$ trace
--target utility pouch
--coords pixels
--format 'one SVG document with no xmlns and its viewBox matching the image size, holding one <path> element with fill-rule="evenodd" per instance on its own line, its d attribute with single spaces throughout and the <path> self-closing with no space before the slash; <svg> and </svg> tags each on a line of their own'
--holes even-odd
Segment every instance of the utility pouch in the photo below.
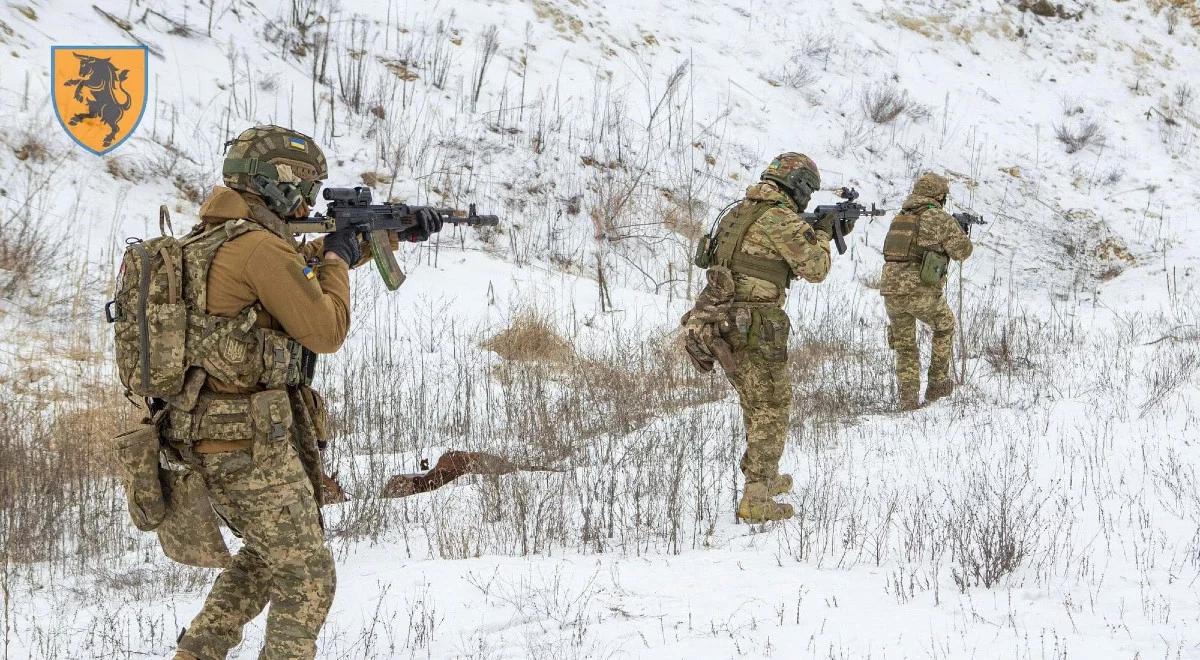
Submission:
<svg viewBox="0 0 1200 660">
<path fill-rule="evenodd" d="M 774 308 L 754 309 L 751 326 L 749 340 L 750 347 L 758 350 L 766 360 L 773 362 L 786 362 L 787 358 L 788 341 L 790 333 L 790 320 L 782 309 Z"/>
<path fill-rule="evenodd" d="M 156 530 L 160 544 L 167 557 L 182 564 L 205 568 L 225 568 L 231 563 L 231 556 L 223 537 L 202 478 L 198 473 L 191 471 L 169 471 L 164 471 L 167 494 L 167 516 Z"/>
<path fill-rule="evenodd" d="M 703 236 L 699 240 L 693 262 L 696 267 L 706 269 L 712 265 L 713 259 L 711 247 L 711 237 L 707 236 Z"/>
<path fill-rule="evenodd" d="M 920 279 L 923 284 L 934 286 L 939 286 L 948 271 L 949 263 L 949 258 L 945 255 L 937 252 L 927 251 L 923 259 L 920 274 Z"/>
<path fill-rule="evenodd" d="M 308 418 L 315 435 L 316 443 L 320 448 L 324 449 L 328 442 L 328 413 L 324 398 L 312 388 L 307 386 L 300 386 L 299 393 L 304 411 Z"/>
<path fill-rule="evenodd" d="M 160 477 L 160 438 L 157 423 L 146 419 L 138 427 L 114 437 L 114 448 L 118 458 L 130 516 L 135 526 L 141 531 L 152 531 L 162 523 L 167 514 L 167 506 Z"/>
<path fill-rule="evenodd" d="M 291 440 L 291 431 L 293 424 L 293 417 L 289 398 L 286 390 L 268 390 L 252 395 L 249 400 L 249 414 L 253 428 L 253 438 L 252 453 L 256 464 L 262 467 L 276 465 L 293 451 Z"/>
</svg>

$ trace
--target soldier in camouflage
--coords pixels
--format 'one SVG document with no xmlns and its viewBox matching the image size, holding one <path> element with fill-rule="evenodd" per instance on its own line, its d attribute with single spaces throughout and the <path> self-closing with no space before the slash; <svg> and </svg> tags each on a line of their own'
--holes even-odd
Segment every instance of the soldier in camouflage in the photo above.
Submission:
<svg viewBox="0 0 1200 660">
<path fill-rule="evenodd" d="M 230 142 L 223 170 L 225 187 L 218 187 L 200 209 L 201 223 L 184 242 L 185 275 L 202 279 L 184 282 L 184 290 L 209 317 L 246 317 L 261 336 L 247 344 L 223 339 L 201 370 L 192 369 L 197 393 L 185 404 L 170 400 L 162 435 L 181 462 L 201 477 L 214 509 L 244 541 L 242 548 L 216 580 L 202 608 L 180 638 L 176 660 L 217 660 L 241 641 L 243 627 L 270 605 L 261 658 L 314 658 L 318 634 L 330 609 L 335 589 L 334 561 L 324 539 L 319 507 L 320 458 L 317 445 L 324 440 L 324 405 L 305 379 L 265 382 L 266 376 L 247 379 L 242 365 L 263 364 L 256 347 L 279 338 L 307 364 L 318 354 L 336 352 L 349 332 L 349 268 L 363 261 L 363 247 L 352 232 L 336 232 L 300 247 L 285 226 L 284 217 L 305 217 L 327 172 L 325 157 L 310 137 L 279 126 L 261 126 L 249 129 Z"/>
<path fill-rule="evenodd" d="M 759 182 L 749 187 L 744 198 L 721 217 L 716 232 L 697 258 L 697 264 L 707 268 L 708 283 L 694 307 L 683 319 L 684 339 L 688 352 L 701 368 L 712 369 L 713 361 L 718 359 L 741 400 L 747 445 L 739 465 L 747 482 L 736 512 L 740 519 L 754 523 L 792 518 L 793 506 L 773 499 L 792 490 L 792 476 L 777 471 L 788 431 L 791 406 L 791 388 L 786 366 L 790 320 L 782 308 L 791 282 L 798 277 L 815 284 L 823 281 L 829 270 L 833 216 L 822 219 L 813 226 L 800 216 L 814 192 L 820 188 L 820 176 L 816 164 L 804 154 L 786 153 L 777 157 L 762 174 Z"/>
<path fill-rule="evenodd" d="M 953 217 L 944 210 L 949 191 L 948 179 L 931 172 L 919 176 L 910 196 L 902 204 L 901 212 L 894 218 L 885 241 L 881 290 L 889 319 L 888 344 L 895 352 L 895 363 L 900 409 L 911 410 L 918 408 L 921 381 L 919 348 L 917 344 L 916 321 L 925 322 L 933 331 L 926 397 L 927 404 L 950 395 L 953 390 L 950 368 L 955 319 L 944 297 L 945 265 L 949 259 L 961 261 L 969 257 L 973 248 L 970 239 Z"/>
</svg>

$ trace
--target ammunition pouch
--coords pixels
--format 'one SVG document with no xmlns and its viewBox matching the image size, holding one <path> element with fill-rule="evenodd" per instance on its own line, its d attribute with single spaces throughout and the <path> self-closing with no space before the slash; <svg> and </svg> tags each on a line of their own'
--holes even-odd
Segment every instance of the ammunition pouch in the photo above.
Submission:
<svg viewBox="0 0 1200 660">
<path fill-rule="evenodd" d="M 183 564 L 205 568 L 225 568 L 231 563 L 231 556 L 220 530 L 220 524 L 214 511 L 201 475 L 191 470 L 183 471 L 169 470 L 164 472 L 167 494 L 167 516 L 157 528 L 158 539 L 166 557 Z"/>
<path fill-rule="evenodd" d="M 949 257 L 938 252 L 931 251 L 927 251 L 922 260 L 920 274 L 921 283 L 931 286 L 940 286 L 949 268 Z"/>
<path fill-rule="evenodd" d="M 122 481 L 125 489 L 128 509 L 134 525 L 141 531 L 151 531 L 157 528 L 167 516 L 167 504 L 160 475 L 160 454 L 161 442 L 157 417 L 145 420 L 135 428 L 118 435 L 114 440 L 114 447 L 120 466 Z"/>
</svg>

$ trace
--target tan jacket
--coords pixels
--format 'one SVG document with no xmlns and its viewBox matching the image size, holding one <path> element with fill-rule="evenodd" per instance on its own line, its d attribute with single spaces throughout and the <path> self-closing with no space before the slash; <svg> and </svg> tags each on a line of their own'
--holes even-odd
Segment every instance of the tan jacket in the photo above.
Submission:
<svg viewBox="0 0 1200 660">
<path fill-rule="evenodd" d="M 258 305 L 257 326 L 284 332 L 314 353 L 333 353 L 340 348 L 348 333 L 350 321 L 350 304 L 348 266 L 340 260 L 319 264 L 309 274 L 307 260 L 319 256 L 323 246 L 320 240 L 301 246 L 284 230 L 280 218 L 269 211 L 256 196 L 218 186 L 199 211 L 204 224 L 213 225 L 244 218 L 253 220 L 273 231 L 253 231 L 240 235 L 220 247 L 213 259 L 208 276 L 207 313 L 231 318 L 249 306 Z M 211 378 L 208 386 L 219 392 L 236 392 Z"/>
</svg>

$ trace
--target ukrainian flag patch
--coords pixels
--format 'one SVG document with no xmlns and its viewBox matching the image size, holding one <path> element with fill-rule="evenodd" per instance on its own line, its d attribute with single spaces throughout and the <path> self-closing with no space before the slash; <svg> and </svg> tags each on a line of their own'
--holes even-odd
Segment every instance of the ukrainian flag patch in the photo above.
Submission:
<svg viewBox="0 0 1200 660">
<path fill-rule="evenodd" d="M 301 138 L 295 137 L 288 137 L 288 146 L 291 148 L 307 152 L 307 145 L 305 140 Z"/>
<path fill-rule="evenodd" d="M 316 272 L 313 266 L 305 266 L 302 272 L 304 276 L 307 280 L 313 280 L 316 276 Z"/>
</svg>

